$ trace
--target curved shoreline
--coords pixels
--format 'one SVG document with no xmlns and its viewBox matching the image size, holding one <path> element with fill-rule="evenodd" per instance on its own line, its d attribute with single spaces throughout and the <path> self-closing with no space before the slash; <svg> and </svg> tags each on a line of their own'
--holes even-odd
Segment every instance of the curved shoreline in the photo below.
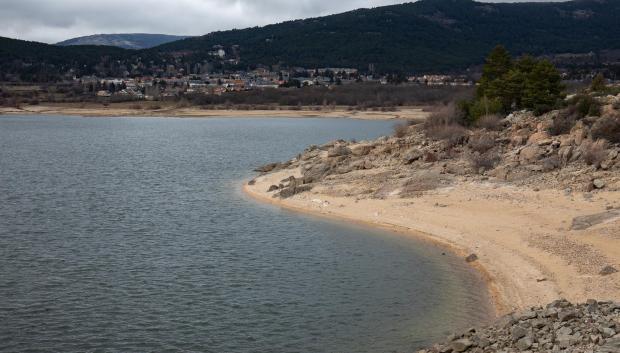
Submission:
<svg viewBox="0 0 620 353">
<path fill-rule="evenodd" d="M 167 107 L 160 109 L 135 109 L 121 104 L 117 106 L 103 107 L 93 104 L 83 107 L 73 104 L 49 106 L 41 105 L 22 108 L 16 108 L 0 107 L 0 115 L 46 115 L 92 117 L 157 117 L 180 118 L 222 118 L 233 117 L 256 118 L 341 118 L 363 120 L 395 120 L 400 119 L 423 120 L 430 114 L 424 111 L 424 107 L 403 107 L 398 110 L 389 112 L 348 110 L 348 108 L 340 107 L 334 110 L 329 109 L 314 110 L 309 107 L 299 110 L 287 109 L 261 110 L 236 110 L 216 109 L 210 110 L 197 107 Z"/>
<path fill-rule="evenodd" d="M 458 257 L 465 257 L 469 255 L 466 249 L 437 236 L 410 228 L 394 224 L 368 221 L 361 219 L 330 213 L 326 213 L 311 209 L 296 206 L 291 204 L 287 204 L 284 200 L 273 198 L 266 193 L 262 193 L 252 189 L 248 183 L 244 182 L 242 188 L 243 193 L 256 201 L 282 208 L 290 211 L 340 221 L 344 221 L 360 225 L 365 225 L 376 228 L 415 237 L 419 240 L 432 243 L 432 244 L 448 251 Z M 477 262 L 465 263 L 480 274 L 484 283 L 486 291 L 490 300 L 491 314 L 492 317 L 497 317 L 510 311 L 510 306 L 504 300 L 500 289 L 490 273 L 482 262 L 476 261 Z"/>
<path fill-rule="evenodd" d="M 598 274 L 605 265 L 620 265 L 620 237 L 614 236 L 620 228 L 620 223 L 614 220 L 583 230 L 571 230 L 572 218 L 595 214 L 614 206 L 620 209 L 620 192 L 602 192 L 593 197 L 579 193 L 568 195 L 558 190 L 532 190 L 507 184 L 488 182 L 465 182 L 427 192 L 422 196 L 406 199 L 390 197 L 384 199 L 360 198 L 336 192 L 328 184 L 318 184 L 311 190 L 286 199 L 275 199 L 268 189 L 291 176 L 300 177 L 302 172 L 297 168 L 277 171 L 255 177 L 253 185 L 244 184 L 243 191 L 255 200 L 298 212 L 391 230 L 434 243 L 463 258 L 471 254 L 477 254 L 477 261 L 467 264 L 477 270 L 486 282 L 487 292 L 498 315 L 533 307 L 542 306 L 562 297 L 573 302 L 584 302 L 588 299 L 616 300 L 620 299 L 620 274 L 605 276 Z"/>
</svg>

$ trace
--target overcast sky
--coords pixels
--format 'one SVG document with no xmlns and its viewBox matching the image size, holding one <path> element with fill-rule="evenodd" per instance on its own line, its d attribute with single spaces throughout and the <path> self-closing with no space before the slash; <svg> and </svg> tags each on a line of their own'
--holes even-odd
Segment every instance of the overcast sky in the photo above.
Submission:
<svg viewBox="0 0 620 353">
<path fill-rule="evenodd" d="M 103 33 L 156 33 L 194 35 L 201 35 L 217 30 L 223 30 L 269 24 L 286 20 L 318 16 L 336 13 L 363 7 L 373 7 L 401 3 L 407 0 L 218 0 L 0 0 L 0 36 L 51 43 L 79 36 Z"/>
</svg>

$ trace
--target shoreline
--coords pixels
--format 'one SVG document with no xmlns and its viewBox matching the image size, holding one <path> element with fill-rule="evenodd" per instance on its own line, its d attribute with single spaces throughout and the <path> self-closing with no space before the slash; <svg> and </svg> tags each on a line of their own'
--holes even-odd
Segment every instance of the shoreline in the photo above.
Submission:
<svg viewBox="0 0 620 353">
<path fill-rule="evenodd" d="M 245 181 L 242 186 L 242 192 L 255 201 L 284 209 L 292 212 L 324 218 L 337 221 L 352 223 L 358 225 L 363 225 L 395 233 L 413 237 L 420 241 L 427 242 L 435 246 L 450 252 L 455 256 L 464 258 L 469 255 L 466 249 L 431 234 L 394 224 L 374 222 L 352 217 L 330 213 L 320 212 L 320 211 L 288 204 L 282 200 L 271 197 L 266 194 L 255 190 Z M 497 286 L 493 279 L 492 275 L 484 265 L 478 261 L 465 264 L 477 272 L 484 284 L 484 289 L 486 292 L 489 300 L 490 316 L 495 319 L 502 314 L 510 311 L 510 306 L 503 301 L 501 291 Z"/>
<path fill-rule="evenodd" d="M 618 274 L 603 277 L 598 274 L 602 263 L 617 266 L 620 258 L 620 239 L 613 236 L 618 226 L 616 220 L 581 231 L 566 229 L 574 215 L 593 214 L 611 204 L 620 205 L 620 192 L 601 193 L 599 198 L 592 200 L 576 194 L 565 200 L 559 200 L 561 192 L 556 190 L 536 191 L 519 189 L 509 185 L 466 184 L 435 191 L 420 198 L 375 200 L 361 199 L 345 196 L 332 196 L 320 187 L 284 200 L 272 198 L 272 194 L 266 191 L 269 186 L 299 172 L 291 169 L 258 176 L 254 185 L 243 184 L 243 192 L 255 200 L 297 212 L 386 229 L 431 242 L 463 258 L 463 264 L 474 268 L 484 279 L 488 296 L 497 316 L 536 306 L 543 306 L 556 299 L 565 298 L 574 302 L 584 302 L 588 299 L 620 300 L 620 279 Z M 595 263 L 596 272 L 588 272 L 580 265 L 584 258 Z M 468 264 L 464 258 L 475 253 L 479 260 Z M 558 204 L 544 211 L 544 206 L 554 201 Z"/>
<path fill-rule="evenodd" d="M 159 109 L 150 109 L 146 108 L 134 109 L 126 104 L 112 105 L 108 107 L 97 105 L 58 104 L 60 105 L 45 105 L 27 106 L 23 108 L 0 107 L 0 115 L 50 115 L 92 117 L 160 117 L 183 118 L 222 118 L 231 117 L 262 118 L 343 118 L 365 120 L 395 120 L 400 119 L 423 120 L 430 114 L 422 107 L 403 107 L 395 111 L 367 111 L 350 110 L 346 107 L 339 107 L 335 109 L 326 109 L 316 110 L 311 107 L 304 107 L 299 110 L 290 109 L 258 110 L 204 109 L 197 107 L 182 107 L 172 106 Z"/>
</svg>

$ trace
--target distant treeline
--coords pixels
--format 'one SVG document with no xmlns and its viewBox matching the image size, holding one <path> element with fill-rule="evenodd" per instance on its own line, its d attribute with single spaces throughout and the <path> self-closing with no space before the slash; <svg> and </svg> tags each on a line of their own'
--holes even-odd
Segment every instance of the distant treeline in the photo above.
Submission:
<svg viewBox="0 0 620 353">
<path fill-rule="evenodd" d="M 444 104 L 448 102 L 473 96 L 474 88 L 466 86 L 439 86 L 405 85 L 356 84 L 329 88 L 323 87 L 305 87 L 301 89 L 270 89 L 234 92 L 230 92 L 220 96 L 216 95 L 185 95 L 181 99 L 192 105 L 209 106 L 269 105 L 273 106 L 348 106 L 360 109 L 383 108 L 420 105 L 428 105 L 440 103 Z"/>
</svg>

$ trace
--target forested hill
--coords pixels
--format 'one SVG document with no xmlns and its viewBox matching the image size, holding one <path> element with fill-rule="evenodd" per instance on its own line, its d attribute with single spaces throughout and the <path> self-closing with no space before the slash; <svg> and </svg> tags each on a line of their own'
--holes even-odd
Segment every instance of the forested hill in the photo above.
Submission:
<svg viewBox="0 0 620 353">
<path fill-rule="evenodd" d="M 481 62 L 485 54 L 499 42 L 515 53 L 579 53 L 620 47 L 620 0 L 587 0 L 558 3 L 482 3 L 466 0 L 423 0 L 414 3 L 359 10 L 325 17 L 294 21 L 257 28 L 212 33 L 208 35 L 165 44 L 156 49 L 163 51 L 202 51 L 216 45 L 239 45 L 242 61 L 249 63 L 272 64 L 282 62 L 287 64 L 307 67 L 328 66 L 365 68 L 371 62 L 380 70 L 432 71 L 466 67 Z"/>
<path fill-rule="evenodd" d="M 107 47 L 62 47 L 23 42 L 17 44 L 7 39 L 0 40 L 0 68 L 6 72 L 15 72 L 19 63 L 50 68 L 51 62 L 55 68 L 73 66 L 78 74 L 97 73 L 113 74 L 131 67 L 144 71 L 145 63 L 176 63 L 184 67 L 195 67 L 196 63 L 212 62 L 215 68 L 228 65 L 241 69 L 263 65 L 281 64 L 285 67 L 351 67 L 366 70 L 372 63 L 378 72 L 442 72 L 462 69 L 482 63 L 486 53 L 497 44 L 503 44 L 514 54 L 597 53 L 602 50 L 620 48 L 620 0 L 584 0 L 550 3 L 483 3 L 466 0 L 422 0 L 414 3 L 357 10 L 330 16 L 293 21 L 261 27 L 219 32 L 164 44 L 154 48 L 136 51 Z M 214 48 L 223 48 L 227 55 L 223 58 L 213 54 Z"/>
</svg>

